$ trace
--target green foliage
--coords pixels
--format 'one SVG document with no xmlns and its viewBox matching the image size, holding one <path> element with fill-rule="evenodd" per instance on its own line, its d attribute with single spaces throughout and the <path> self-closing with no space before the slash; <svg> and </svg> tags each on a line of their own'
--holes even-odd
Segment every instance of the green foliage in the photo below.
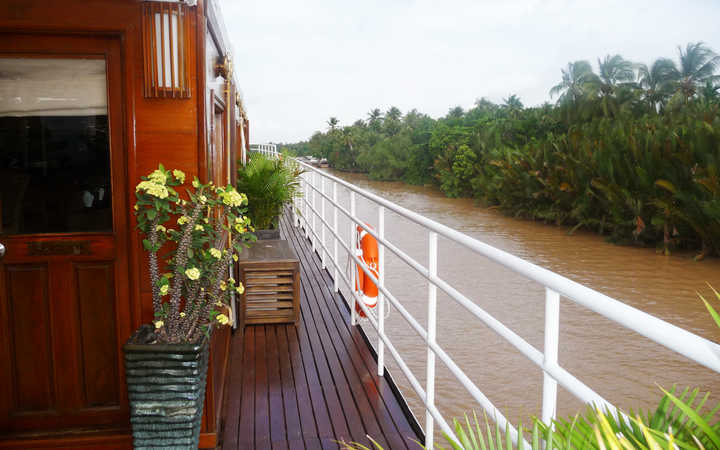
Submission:
<svg viewBox="0 0 720 450">
<path fill-rule="evenodd" d="M 586 412 L 571 419 L 559 419 L 554 421 L 556 445 L 569 441 L 576 448 L 600 449 L 595 430 L 599 427 L 609 429 L 613 435 L 625 437 L 633 448 L 644 449 L 652 447 L 653 441 L 667 449 L 671 440 L 678 448 L 689 449 L 697 449 L 699 443 L 705 448 L 720 448 L 718 437 L 720 426 L 717 422 L 717 412 L 720 408 L 720 403 L 710 410 L 705 407 L 710 394 L 700 395 L 699 389 L 686 389 L 678 394 L 674 388 L 670 391 L 663 390 L 664 394 L 655 410 L 650 412 L 632 411 L 625 417 L 617 418 L 608 412 L 600 413 L 593 408 L 588 408 Z M 541 431 L 546 432 L 550 429 L 547 425 L 540 423 Z"/>
<path fill-rule="evenodd" d="M 238 170 L 237 189 L 247 195 L 248 201 L 248 215 L 257 229 L 266 229 L 277 228 L 277 221 L 284 205 L 292 200 L 295 196 L 299 195 L 299 183 L 298 178 L 300 171 L 296 165 L 287 163 L 281 159 L 270 159 L 259 153 L 252 153 L 244 168 L 241 164 Z"/>
<path fill-rule="evenodd" d="M 678 50 L 678 59 L 660 58 L 648 66 L 633 63 L 616 54 L 599 59 L 597 75 L 588 61 L 576 61 L 561 70 L 561 81 L 549 91 L 557 100 L 557 104 L 526 108 L 516 95 L 509 95 L 500 106 L 482 98 L 469 110 L 458 107 L 450 109 L 446 116 L 435 120 L 414 110 L 404 115 L 396 108 L 369 111 L 366 119 L 344 127 L 331 117 L 328 131 L 315 133 L 309 141 L 292 145 L 301 153 L 329 159 L 331 166 L 340 170 L 367 172 L 370 178 L 380 180 L 400 180 L 415 184 L 435 184 L 449 197 L 473 197 L 508 214 L 568 226 L 571 231 L 581 228 L 597 231 L 616 243 L 655 246 L 659 252 L 669 253 L 675 249 L 698 250 L 697 259 L 720 252 L 720 90 L 716 73 L 720 58 L 703 43 L 691 43 Z"/>
<path fill-rule="evenodd" d="M 232 315 L 227 314 L 231 292 L 243 293 L 242 284 L 227 276 L 231 261 L 238 258 L 237 254 L 256 237 L 247 231 L 251 224 L 246 214 L 247 197 L 230 185 L 223 187 L 200 183 L 196 177 L 192 182 L 192 189 L 187 188 L 184 196 L 175 190 L 185 184 L 185 174 L 178 170 L 166 170 L 161 163 L 157 170 L 143 177 L 136 187 L 136 203 L 134 207 L 137 227 L 143 236 L 143 249 L 148 252 L 149 269 L 157 340 L 163 343 L 175 343 L 194 342 L 204 334 L 209 335 L 216 326 L 230 324 Z"/>
</svg>

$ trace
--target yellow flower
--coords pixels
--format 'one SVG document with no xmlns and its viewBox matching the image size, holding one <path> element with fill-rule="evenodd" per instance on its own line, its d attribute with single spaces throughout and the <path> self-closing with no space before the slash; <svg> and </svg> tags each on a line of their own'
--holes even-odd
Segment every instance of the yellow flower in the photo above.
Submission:
<svg viewBox="0 0 720 450">
<path fill-rule="evenodd" d="M 161 169 L 157 169 L 151 173 L 148 177 L 148 179 L 154 183 L 162 185 L 166 185 L 167 178 L 164 172 L 165 171 L 159 170 Z"/>
<path fill-rule="evenodd" d="M 242 205 L 244 199 L 242 195 L 232 188 L 231 190 L 220 195 L 224 204 L 234 207 L 238 207 Z"/>
<path fill-rule="evenodd" d="M 220 284 L 220 290 L 222 291 L 226 291 L 227 287 L 226 283 L 223 281 L 221 281 Z"/>
<path fill-rule="evenodd" d="M 168 197 L 169 193 L 165 186 L 151 181 L 141 181 L 136 187 L 136 191 L 145 191 L 147 194 L 163 199 Z"/>
<path fill-rule="evenodd" d="M 200 184 L 198 180 L 196 179 L 194 179 L 192 183 L 192 186 L 197 189 L 198 188 L 200 187 Z"/>
<path fill-rule="evenodd" d="M 200 195 L 198 198 L 200 202 L 201 203 L 203 204 L 207 202 L 207 197 L 204 195 Z"/>
<path fill-rule="evenodd" d="M 185 275 L 191 280 L 198 280 L 201 274 L 200 270 L 197 268 L 193 267 L 193 268 L 188 269 L 185 271 Z"/>
<path fill-rule="evenodd" d="M 154 322 L 155 328 L 158 329 L 164 326 L 164 322 L 161 320 L 159 320 Z"/>
<path fill-rule="evenodd" d="M 236 288 L 237 293 L 239 294 L 243 294 L 245 290 L 241 282 Z"/>
<path fill-rule="evenodd" d="M 232 257 L 235 262 L 239 261 L 238 260 L 238 256 L 235 254 L 233 254 Z"/>
<path fill-rule="evenodd" d="M 229 283 L 233 283 L 234 285 L 235 281 L 234 278 L 230 277 L 228 280 Z"/>
<path fill-rule="evenodd" d="M 139 207 L 136 203 L 134 206 L 134 210 L 137 211 L 139 210 Z"/>
<path fill-rule="evenodd" d="M 182 217 L 178 218 L 177 223 L 179 225 L 184 225 L 184 224 L 189 222 L 190 221 L 190 217 L 186 216 L 180 216 Z"/>
<path fill-rule="evenodd" d="M 236 224 L 240 224 L 244 222 L 244 218 L 242 216 L 238 216 L 237 218 L 236 216 L 235 222 Z"/>
<path fill-rule="evenodd" d="M 207 218 L 205 218 L 203 219 L 204 223 L 208 224 L 209 223 L 209 219 Z"/>
<path fill-rule="evenodd" d="M 165 232 L 167 231 L 165 227 L 162 225 L 157 225 L 156 227 L 156 231 L 160 231 L 164 233 Z"/>
<path fill-rule="evenodd" d="M 203 231 L 203 226 L 198 224 L 196 224 L 194 228 L 195 231 Z"/>
<path fill-rule="evenodd" d="M 216 317 L 216 319 L 220 324 L 225 325 L 229 324 L 230 321 L 228 317 L 224 314 L 218 314 Z"/>
<path fill-rule="evenodd" d="M 246 230 L 247 229 L 240 224 L 235 224 L 234 229 L 239 233 L 244 233 Z"/>
<path fill-rule="evenodd" d="M 161 286 L 159 291 L 162 296 L 164 296 L 168 294 L 169 289 L 169 285 L 165 284 L 166 285 Z"/>
<path fill-rule="evenodd" d="M 220 301 L 217 301 L 216 300 L 215 305 L 222 308 L 223 306 L 224 308 L 224 304 Z"/>
<path fill-rule="evenodd" d="M 184 312 L 180 312 L 179 315 L 182 319 L 183 318 L 186 316 L 186 313 Z"/>
<path fill-rule="evenodd" d="M 222 256 L 222 252 L 219 250 L 215 248 L 211 248 L 209 251 L 210 255 L 217 259 L 220 259 Z"/>
<path fill-rule="evenodd" d="M 179 180 L 181 184 L 183 184 L 185 180 L 185 173 L 180 170 L 176 169 L 172 171 L 174 172 L 173 173 L 174 177 Z"/>
</svg>

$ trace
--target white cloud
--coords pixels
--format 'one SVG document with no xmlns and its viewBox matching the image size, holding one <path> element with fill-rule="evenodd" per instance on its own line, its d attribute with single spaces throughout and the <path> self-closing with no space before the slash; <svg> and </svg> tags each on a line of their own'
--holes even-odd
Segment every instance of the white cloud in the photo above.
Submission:
<svg viewBox="0 0 720 450">
<path fill-rule="evenodd" d="M 633 61 L 648 62 L 659 56 L 677 57 L 677 45 L 702 40 L 720 53 L 720 2 L 695 0 L 680 3 L 667 0 L 620 1 L 522 0 L 489 1 L 485 0 L 396 0 L 351 2 L 311 0 L 303 1 L 221 0 L 225 19 L 236 54 L 235 66 L 251 119 L 251 141 L 295 141 L 308 138 L 316 130 L 323 129 L 329 116 L 337 116 L 342 124 L 350 124 L 377 106 L 384 109 L 394 105 L 405 111 L 414 108 L 434 116 L 444 115 L 453 105 L 470 106 L 476 98 L 487 97 L 496 102 L 515 92 L 527 106 L 549 101 L 548 92 L 569 60 L 589 59 L 594 65 L 599 57 L 616 52 Z"/>
</svg>

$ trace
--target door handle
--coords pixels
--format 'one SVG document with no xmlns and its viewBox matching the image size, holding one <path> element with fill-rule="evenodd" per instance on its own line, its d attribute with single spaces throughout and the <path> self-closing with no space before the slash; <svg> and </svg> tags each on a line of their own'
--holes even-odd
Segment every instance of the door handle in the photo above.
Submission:
<svg viewBox="0 0 720 450">
<path fill-rule="evenodd" d="M 5 246 L 1 243 L 0 244 L 0 260 L 2 260 L 5 254 L 6 250 Z"/>
</svg>

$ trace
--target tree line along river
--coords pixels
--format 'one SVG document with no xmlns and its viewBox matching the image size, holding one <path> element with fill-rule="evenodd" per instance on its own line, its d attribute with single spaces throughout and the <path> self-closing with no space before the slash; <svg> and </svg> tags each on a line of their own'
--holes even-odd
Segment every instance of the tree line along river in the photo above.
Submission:
<svg viewBox="0 0 720 450">
<path fill-rule="evenodd" d="M 471 199 L 449 199 L 433 188 L 367 180 L 365 175 L 331 171 L 333 175 L 493 246 L 530 261 L 715 342 L 720 341 L 720 334 L 698 296 L 698 291 L 710 299 L 709 283 L 720 289 L 720 260 L 712 258 L 696 263 L 690 255 L 661 256 L 652 249 L 618 246 L 605 242 L 601 236 L 580 231 L 569 237 L 565 228 L 507 217 L 495 210 L 477 206 Z M 654 407 L 662 394 L 659 387 L 695 387 L 711 392 L 710 403 L 720 402 L 720 376 L 568 300 L 561 299 L 559 363 L 609 401 L 624 410 Z M 542 371 L 438 289 L 437 340 L 485 394 L 514 423 L 529 423 L 532 416 L 540 414 L 542 397 Z M 544 288 L 441 237 L 438 252 L 439 275 L 538 349 L 543 349 L 544 307 Z M 386 250 L 386 285 L 423 326 L 427 322 L 427 282 L 391 252 Z M 420 381 L 424 384 L 427 348 L 398 312 L 391 309 L 386 320 L 386 331 Z M 447 418 L 475 410 L 480 414 L 481 408 L 438 359 L 435 401 Z M 417 261 L 427 265 L 427 232 L 413 223 L 386 210 L 386 237 Z M 424 407 L 388 352 L 385 361 L 418 418 L 424 423 Z M 565 416 L 578 412 L 583 407 L 571 394 L 559 388 L 558 413 Z M 377 208 L 358 195 L 358 216 L 376 226 Z M 350 223 L 339 213 L 341 235 L 347 239 Z M 363 326 L 373 342 L 377 339 L 370 324 Z M 338 188 L 340 201 L 347 205 L 347 191 Z M 332 223 L 332 209 L 326 206 L 327 222 Z"/>
</svg>

